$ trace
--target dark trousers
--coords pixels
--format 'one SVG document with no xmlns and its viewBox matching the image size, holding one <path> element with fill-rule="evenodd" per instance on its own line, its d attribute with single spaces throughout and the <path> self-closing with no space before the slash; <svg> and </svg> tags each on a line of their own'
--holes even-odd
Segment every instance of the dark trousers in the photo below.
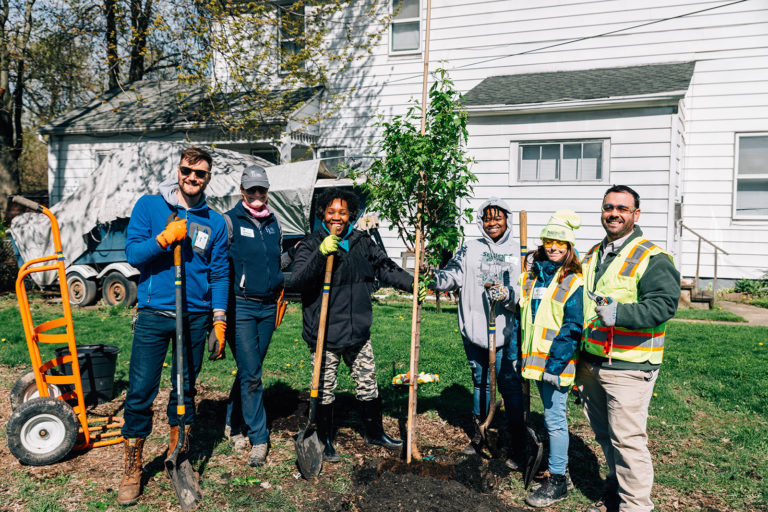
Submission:
<svg viewBox="0 0 768 512">
<path fill-rule="evenodd" d="M 237 364 L 238 371 L 231 390 L 227 406 L 227 422 L 233 434 L 239 433 L 245 424 L 247 431 L 247 435 L 252 445 L 267 443 L 269 438 L 263 399 L 262 368 L 275 326 L 276 312 L 276 304 L 258 303 L 237 298 L 235 302 L 235 342 L 231 348 Z"/>
<path fill-rule="evenodd" d="M 172 427 L 179 424 L 176 411 L 177 402 L 176 361 L 175 339 L 176 333 L 176 319 L 140 310 L 135 326 L 131 354 L 129 374 L 129 387 L 125 402 L 124 423 L 121 434 L 126 438 L 148 437 L 152 430 L 152 404 L 158 393 L 163 365 L 170 341 L 172 347 L 171 379 L 172 385 L 167 411 L 168 422 Z M 184 376 L 184 401 L 185 407 L 184 424 L 189 425 L 194 422 L 195 412 L 194 404 L 195 394 L 195 382 L 201 368 L 206 342 L 206 335 L 210 328 L 211 316 L 207 311 L 184 314 L 183 372 Z"/>
</svg>

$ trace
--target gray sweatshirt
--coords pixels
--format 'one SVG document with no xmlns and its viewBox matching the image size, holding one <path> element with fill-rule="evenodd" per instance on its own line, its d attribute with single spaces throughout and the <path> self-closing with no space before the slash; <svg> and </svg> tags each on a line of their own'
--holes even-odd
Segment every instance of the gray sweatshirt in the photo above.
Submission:
<svg viewBox="0 0 768 512">
<path fill-rule="evenodd" d="M 511 208 L 501 199 L 491 198 L 480 206 L 476 212 L 476 220 L 483 238 L 467 240 L 448 263 L 444 269 L 435 271 L 435 289 L 439 291 L 460 290 L 458 310 L 458 326 L 464 340 L 488 349 L 488 324 L 489 304 L 484 286 L 485 282 L 494 281 L 501 282 L 509 288 L 509 300 L 505 303 L 496 305 L 496 347 L 512 344 L 517 345 L 517 321 L 515 317 L 515 310 L 519 295 L 517 282 L 520 271 L 520 249 L 518 240 L 513 239 Z M 507 211 L 507 230 L 501 238 L 495 242 L 484 232 L 482 218 L 483 210 L 490 205 L 495 206 Z"/>
</svg>

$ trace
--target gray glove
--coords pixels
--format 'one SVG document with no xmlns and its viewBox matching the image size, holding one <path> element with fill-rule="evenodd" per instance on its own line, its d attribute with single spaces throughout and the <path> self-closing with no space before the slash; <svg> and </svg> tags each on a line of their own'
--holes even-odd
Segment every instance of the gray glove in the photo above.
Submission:
<svg viewBox="0 0 768 512">
<path fill-rule="evenodd" d="M 617 308 L 618 304 L 614 299 L 609 304 L 605 305 L 597 306 L 595 309 L 596 313 L 600 320 L 603 325 L 607 327 L 612 327 L 616 325 Z"/>
<path fill-rule="evenodd" d="M 495 283 L 487 289 L 488 299 L 492 302 L 505 302 L 510 298 L 509 289 L 501 283 Z"/>
<path fill-rule="evenodd" d="M 542 381 L 555 387 L 559 388 L 560 386 L 560 379 L 558 375 L 551 374 L 545 372 L 542 377 Z"/>
</svg>

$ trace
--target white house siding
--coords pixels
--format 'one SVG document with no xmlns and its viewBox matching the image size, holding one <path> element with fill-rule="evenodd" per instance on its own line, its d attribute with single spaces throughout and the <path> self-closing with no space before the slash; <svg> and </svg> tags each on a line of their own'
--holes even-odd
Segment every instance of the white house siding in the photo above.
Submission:
<svg viewBox="0 0 768 512">
<path fill-rule="evenodd" d="M 612 131 L 610 182 L 636 186 L 644 200 L 641 223 L 652 239 L 668 246 L 672 252 L 682 251 L 675 260 L 685 276 L 695 274 L 695 245 L 691 233 L 684 233 L 682 245 L 675 239 L 674 202 L 683 195 L 683 222 L 732 253 L 718 260 L 720 278 L 757 277 L 768 265 L 768 221 L 735 221 L 731 219 L 733 178 L 734 132 L 768 130 L 768 0 L 749 0 L 744 2 L 681 0 L 651 0 L 640 3 L 623 0 L 591 1 L 495 1 L 433 0 L 429 70 L 446 67 L 460 92 L 466 92 L 489 76 L 691 61 L 697 61 L 692 85 L 685 100 L 686 115 L 670 116 L 662 127 L 604 128 Z M 377 130 L 371 128 L 375 111 L 388 118 L 405 112 L 409 98 L 421 98 L 422 55 L 389 56 L 386 36 L 370 57 L 359 61 L 342 79 L 328 86 L 331 91 L 353 86 L 357 89 L 338 113 L 321 128 L 320 146 L 348 147 L 348 153 L 361 153 Z M 475 189 L 478 203 L 493 193 L 512 198 L 541 196 L 554 190 L 585 216 L 585 226 L 579 233 L 583 244 L 600 236 L 595 214 L 604 185 L 525 187 L 504 185 L 503 170 L 509 166 L 510 126 L 500 127 L 496 135 L 484 132 L 491 120 L 472 119 L 469 146 L 478 163 L 475 169 L 481 181 Z M 570 128 L 585 134 L 585 128 L 572 121 L 562 125 L 555 122 L 525 127 L 514 124 L 514 133 L 566 139 L 574 136 Z M 527 200 L 519 202 L 529 208 L 532 234 L 557 205 Z M 401 244 L 385 232 L 385 241 L 392 255 L 400 254 Z M 712 276 L 711 256 L 703 258 L 702 276 Z"/>
<path fill-rule="evenodd" d="M 626 1 L 512 0 L 483 1 L 433 0 L 430 69 L 447 68 L 459 91 L 466 92 L 488 76 L 697 61 L 692 84 L 678 115 L 617 118 L 615 127 L 602 117 L 596 129 L 611 132 L 611 181 L 636 186 L 643 197 L 642 224 L 653 239 L 681 252 L 676 260 L 685 276 L 695 274 L 695 243 L 690 233 L 684 233 L 682 244 L 674 239 L 674 201 L 683 196 L 683 222 L 732 254 L 719 258 L 719 278 L 757 277 L 768 265 L 768 221 L 732 221 L 735 133 L 768 130 L 768 0 L 727 1 L 669 0 Z M 421 98 L 422 54 L 390 56 L 388 33 L 370 54 L 352 64 L 349 70 L 327 86 L 329 94 L 354 89 L 338 111 L 318 128 L 320 147 L 346 147 L 349 154 L 362 154 L 378 131 L 372 126 L 378 112 L 386 119 L 405 112 L 410 98 Z M 554 208 L 571 203 L 586 218 L 580 248 L 600 236 L 595 215 L 604 185 L 523 187 L 504 185 L 504 171 L 509 165 L 509 143 L 513 134 L 568 138 L 589 132 L 586 121 L 566 117 L 563 123 L 553 120 L 524 127 L 515 122 L 497 128 L 510 132 L 488 133 L 499 120 L 473 118 L 469 147 L 479 164 L 474 168 L 481 180 L 476 189 L 476 202 L 493 193 L 512 198 L 529 209 L 532 235 Z M 83 170 L 91 152 L 109 142 L 105 139 L 78 139 L 60 144 L 52 137 L 52 201 L 57 200 Z M 370 22 L 355 9 L 346 14 L 345 22 L 354 23 L 362 30 Z M 392 256 L 399 255 L 402 245 L 386 231 L 383 236 Z M 704 254 L 701 276 L 712 276 L 712 256 Z M 557 193 L 563 203 L 525 199 L 542 195 Z M 66 180 L 56 174 L 68 163 Z M 420 2 L 425 15 L 426 0 Z"/>
<path fill-rule="evenodd" d="M 577 232 L 577 249 L 583 253 L 604 237 L 604 231 L 600 223 L 600 206 L 604 191 L 612 184 L 630 184 L 640 193 L 642 214 L 639 222 L 647 238 L 665 247 L 670 245 L 667 214 L 669 202 L 669 170 L 675 115 L 670 107 L 560 113 L 478 116 L 470 117 L 469 153 L 476 159 L 475 171 L 479 179 L 474 191 L 479 198 L 497 196 L 506 199 L 514 211 L 524 210 L 528 212 L 529 247 L 539 243 L 538 236 L 554 210 L 566 208 L 575 210 L 582 217 L 582 226 Z M 581 183 L 531 182 L 517 182 L 515 166 L 510 166 L 510 160 L 517 157 L 517 148 L 509 145 L 521 142 L 567 139 L 607 139 L 609 153 L 602 181 Z M 467 232 L 475 236 L 479 234 L 476 226 Z M 515 215 L 515 230 L 519 229 Z"/>
</svg>

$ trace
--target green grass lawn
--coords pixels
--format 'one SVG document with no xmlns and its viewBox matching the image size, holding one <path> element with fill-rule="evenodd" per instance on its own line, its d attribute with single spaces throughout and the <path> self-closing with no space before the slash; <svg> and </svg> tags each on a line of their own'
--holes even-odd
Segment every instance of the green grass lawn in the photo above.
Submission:
<svg viewBox="0 0 768 512">
<path fill-rule="evenodd" d="M 711 310 L 709 309 L 681 309 L 683 308 L 677 310 L 675 317 L 676 319 L 693 320 L 723 321 L 726 322 L 747 322 L 747 320 L 736 314 L 719 308 Z"/>
<path fill-rule="evenodd" d="M 768 510 L 768 434 L 768 394 L 765 390 L 768 364 L 768 327 L 674 322 L 669 324 L 665 357 L 650 408 L 649 435 L 655 463 L 657 488 L 667 491 L 655 499 L 662 510 L 710 510 L 703 506 L 699 508 L 673 508 L 672 501 L 677 496 L 715 495 L 734 510 Z M 428 413 L 432 411 L 444 418 L 457 414 L 468 415 L 471 381 L 456 322 L 456 306 L 444 306 L 442 314 L 437 314 L 433 305 L 426 305 L 423 316 L 420 371 L 440 374 L 440 382 L 420 387 L 419 411 Z M 375 304 L 372 337 L 380 385 L 387 415 L 401 417 L 405 415 L 406 399 L 390 385 L 393 374 L 407 372 L 410 336 L 410 303 Z M 308 348 L 301 338 L 301 317 L 299 307 L 292 303 L 281 327 L 276 331 L 265 362 L 264 383 L 267 389 L 280 384 L 303 390 L 309 387 L 311 365 Z M 117 392 L 125 390 L 131 339 L 130 320 L 133 312 L 125 309 L 92 308 L 73 312 L 78 343 L 105 343 L 120 347 L 116 378 Z M 28 355 L 16 305 L 12 297 L 0 297 L 0 365 L 28 365 Z M 200 381 L 224 392 L 231 385 L 234 362 L 229 354 L 226 360 L 217 362 L 205 361 Z M 580 509 L 591 500 L 581 493 L 577 478 L 581 468 L 572 466 L 571 471 L 578 488 L 560 510 Z M 569 419 L 573 431 L 588 432 L 581 409 L 569 400 Z M 354 393 L 354 386 L 346 366 L 341 365 L 338 393 Z M 40 319 L 55 318 L 57 308 L 36 301 L 32 312 Z M 542 408 L 537 395 L 531 399 L 533 420 L 543 429 Z M 579 442 L 597 450 L 588 434 Z"/>
</svg>

